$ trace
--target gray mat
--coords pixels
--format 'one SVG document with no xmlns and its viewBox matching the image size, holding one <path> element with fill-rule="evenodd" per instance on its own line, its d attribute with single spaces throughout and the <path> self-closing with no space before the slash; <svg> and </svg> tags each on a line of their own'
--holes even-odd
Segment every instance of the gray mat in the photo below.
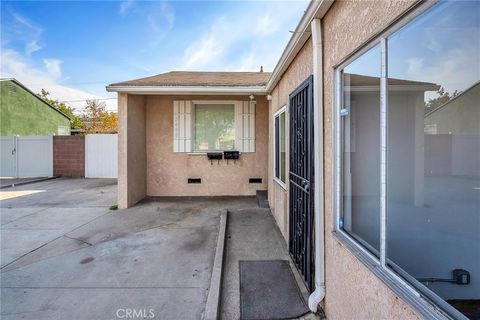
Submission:
<svg viewBox="0 0 480 320">
<path fill-rule="evenodd" d="M 249 320 L 258 319 L 289 319 L 299 317 L 303 315 L 309 311 L 304 301 L 295 279 L 294 275 L 287 260 L 255 260 L 253 261 L 239 261 L 240 279 L 240 303 L 241 319 Z"/>
</svg>

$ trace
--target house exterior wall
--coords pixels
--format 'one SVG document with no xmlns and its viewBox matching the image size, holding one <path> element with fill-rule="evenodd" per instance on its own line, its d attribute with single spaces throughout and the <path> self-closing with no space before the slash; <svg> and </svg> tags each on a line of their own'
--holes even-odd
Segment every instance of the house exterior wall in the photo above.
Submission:
<svg viewBox="0 0 480 320">
<path fill-rule="evenodd" d="M 323 51 L 324 152 L 325 242 L 326 277 L 326 297 L 322 303 L 328 319 L 419 319 L 418 315 L 405 303 L 399 298 L 361 262 L 336 239 L 332 235 L 334 223 L 333 200 L 333 162 L 334 158 L 333 147 L 333 75 L 334 67 L 387 27 L 415 4 L 415 0 L 398 1 L 387 0 L 385 1 L 336 1 L 329 10 L 322 21 Z M 288 103 L 288 96 L 313 70 L 311 38 L 309 39 L 272 91 L 269 116 L 270 127 L 269 142 L 269 150 L 273 150 L 273 114 L 284 105 Z M 269 158 L 269 200 L 272 212 L 286 240 L 288 241 L 288 201 L 287 192 L 273 180 L 273 153 Z M 287 171 L 289 157 L 287 148 Z"/>
<path fill-rule="evenodd" d="M 466 90 L 459 96 L 425 117 L 425 125 L 435 126 L 433 134 L 445 134 L 480 136 L 480 126 L 478 126 L 478 120 L 480 117 L 480 108 L 478 107 L 478 103 L 480 95 L 480 81 L 478 83 Z"/>
<path fill-rule="evenodd" d="M 85 177 L 85 137 L 77 135 L 75 136 L 53 136 L 53 176 L 72 177 Z"/>
<path fill-rule="evenodd" d="M 0 136 L 10 136 L 15 135 L 28 136 L 58 134 L 58 126 L 65 126 L 67 130 L 66 134 L 70 135 L 70 123 L 68 119 L 56 111 L 26 90 L 12 81 L 0 81 Z"/>
<path fill-rule="evenodd" d="M 205 155 L 196 155 L 183 152 L 173 152 L 173 100 L 249 100 L 248 96 L 166 96 L 146 96 L 146 151 L 147 175 L 146 182 L 147 188 L 146 192 L 148 196 L 216 196 L 235 195 L 239 196 L 254 195 L 257 190 L 267 190 L 268 124 L 268 102 L 264 96 L 256 96 L 256 114 L 255 118 L 256 142 L 255 153 L 241 153 L 239 160 L 235 161 L 229 160 L 228 165 L 226 160 L 210 162 Z M 202 178 L 202 184 L 187 184 L 188 178 Z M 249 184 L 249 178 L 262 178 L 262 184 Z"/>
<path fill-rule="evenodd" d="M 118 121 L 119 125 L 118 148 L 118 204 L 120 208 L 125 208 L 133 205 L 144 198 L 146 194 L 146 123 L 145 100 L 144 96 L 121 93 L 118 96 Z"/>
<path fill-rule="evenodd" d="M 328 319 L 414 319 L 419 318 L 407 304 L 393 294 L 391 290 L 373 274 L 332 236 L 334 222 L 333 203 L 333 130 L 332 120 L 333 100 L 333 76 L 334 66 L 339 64 L 349 55 L 355 52 L 363 44 L 386 28 L 401 15 L 407 11 L 416 1 L 404 1 L 387 0 L 383 1 L 336 1 L 322 20 L 323 35 L 324 127 L 324 135 L 325 219 L 326 292 L 325 309 Z"/>
<path fill-rule="evenodd" d="M 275 218 L 284 238 L 288 241 L 288 191 L 289 145 L 289 136 L 286 137 L 286 175 L 287 179 L 286 190 L 274 180 L 274 156 L 273 152 L 274 148 L 274 115 L 279 109 L 288 104 L 288 95 L 309 76 L 313 73 L 312 39 L 309 38 L 297 55 L 271 93 L 272 97 L 270 104 L 269 121 L 270 125 L 269 138 L 269 149 L 270 151 L 268 173 L 269 178 L 268 195 L 271 211 Z M 287 112 L 286 123 L 286 132 L 289 133 L 289 119 Z"/>
</svg>

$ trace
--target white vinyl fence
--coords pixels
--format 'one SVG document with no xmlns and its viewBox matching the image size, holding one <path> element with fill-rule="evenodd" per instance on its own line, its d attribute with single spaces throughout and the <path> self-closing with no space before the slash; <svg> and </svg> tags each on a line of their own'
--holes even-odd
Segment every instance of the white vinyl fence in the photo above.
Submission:
<svg viewBox="0 0 480 320">
<path fill-rule="evenodd" d="M 9 137 L 0 137 L 0 145 L 1 153 L 0 176 L 2 177 L 26 178 L 33 177 L 49 177 L 53 176 L 53 136 L 11 136 Z"/>
<path fill-rule="evenodd" d="M 118 138 L 118 134 L 88 134 L 85 138 L 85 178 L 117 178 L 118 164 L 117 150 Z"/>
<path fill-rule="evenodd" d="M 1 164 L 0 162 L 0 177 L 17 177 L 16 170 L 16 137 L 1 137 L 0 140 Z"/>
</svg>

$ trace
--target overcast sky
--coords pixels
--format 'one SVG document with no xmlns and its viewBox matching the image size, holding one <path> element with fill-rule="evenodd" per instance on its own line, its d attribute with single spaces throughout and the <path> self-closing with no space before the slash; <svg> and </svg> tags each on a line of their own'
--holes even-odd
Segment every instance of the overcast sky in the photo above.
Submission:
<svg viewBox="0 0 480 320">
<path fill-rule="evenodd" d="M 83 2 L 55 1 L 48 2 L 1 1 L 1 51 L 0 68 L 2 78 L 15 78 L 37 93 L 43 87 L 52 93 L 52 97 L 69 103 L 77 108 L 83 107 L 85 98 L 111 98 L 106 101 L 109 110 L 116 110 L 115 94 L 107 93 L 104 86 L 110 83 L 162 73 L 172 70 L 239 71 L 258 71 L 262 64 L 267 72 L 273 69 L 291 34 L 307 6 L 308 1 L 217 1 L 213 2 L 197 1 L 126 1 Z"/>
</svg>

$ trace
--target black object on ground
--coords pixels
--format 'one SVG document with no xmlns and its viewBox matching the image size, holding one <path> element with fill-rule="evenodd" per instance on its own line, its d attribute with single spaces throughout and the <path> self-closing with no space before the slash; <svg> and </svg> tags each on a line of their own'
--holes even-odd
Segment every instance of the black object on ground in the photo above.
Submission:
<svg viewBox="0 0 480 320">
<path fill-rule="evenodd" d="M 239 261 L 240 281 L 240 305 L 241 319 L 249 320 L 260 319 L 288 319 L 300 317 L 310 311 L 304 301 L 295 279 L 294 275 L 287 260 L 259 260 L 245 261 Z"/>
</svg>

